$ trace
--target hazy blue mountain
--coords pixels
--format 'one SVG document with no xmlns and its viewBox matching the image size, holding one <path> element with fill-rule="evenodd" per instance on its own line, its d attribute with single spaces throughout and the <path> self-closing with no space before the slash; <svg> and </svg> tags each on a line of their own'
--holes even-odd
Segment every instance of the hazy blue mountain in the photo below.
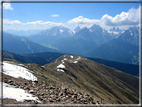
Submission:
<svg viewBox="0 0 142 107">
<path fill-rule="evenodd" d="M 71 36 L 73 33 L 71 30 L 62 26 L 58 27 L 59 26 L 54 26 L 56 27 L 53 27 L 49 29 L 43 31 L 37 34 L 33 35 L 30 36 L 29 39 L 40 44 L 48 46 L 48 45 L 52 45 L 51 46 L 59 40 L 65 37 Z"/>
<path fill-rule="evenodd" d="M 4 50 L 16 53 L 23 54 L 30 53 L 45 52 L 51 52 L 56 51 L 56 50 L 49 48 L 43 46 L 34 42 L 21 38 L 5 32 L 3 32 L 3 50 Z"/>
<path fill-rule="evenodd" d="M 52 48 L 61 51 L 59 52 L 68 53 L 82 55 L 82 52 L 83 54 L 85 50 L 86 51 L 90 50 L 103 43 L 113 39 L 116 38 L 116 35 L 108 33 L 108 32 L 103 29 L 99 26 L 98 25 L 94 25 L 90 28 L 85 28 L 87 27 L 80 29 L 80 27 L 79 26 L 74 29 L 74 31 L 72 31 L 69 29 L 62 26 L 58 27 L 59 26 L 53 27 L 51 28 L 43 31 L 35 35 L 32 35 L 28 38 L 31 40 L 40 44 L 44 45 L 44 46 Z"/>
<path fill-rule="evenodd" d="M 3 58 L 7 58 L 12 59 L 19 61 L 23 63 L 33 63 L 37 64 L 42 65 L 49 63 L 50 62 L 46 60 L 46 59 L 38 57 L 25 55 L 14 53 L 6 51 L 3 51 Z"/>
<path fill-rule="evenodd" d="M 37 53 L 25 54 L 27 56 L 36 57 L 44 59 L 47 61 L 48 61 L 48 63 L 52 62 L 53 61 L 63 55 L 64 55 L 64 53 L 50 52 L 40 52 L 42 53 Z M 46 64 L 46 63 L 45 62 L 45 64 Z"/>
<path fill-rule="evenodd" d="M 114 39 L 103 44 L 94 49 L 90 52 L 88 52 L 89 54 L 87 55 L 93 57 L 98 58 L 105 59 L 109 60 L 122 62 L 127 63 L 133 63 L 138 64 L 138 58 L 135 57 L 138 57 L 139 49 L 139 31 L 137 27 L 131 27 L 127 30 L 116 39 Z"/>
<path fill-rule="evenodd" d="M 98 25 L 94 25 L 90 28 L 86 28 L 86 27 L 81 29 L 72 36 L 70 36 L 66 37 L 61 40 L 56 42 L 54 45 L 54 46 L 58 48 L 60 52 L 74 54 L 80 55 L 84 55 L 84 53 L 95 48 L 101 44 L 105 43 L 106 42 L 115 38 L 116 37 L 111 34 L 110 34 L 99 26 Z M 78 28 L 79 30 L 79 27 Z"/>
<path fill-rule="evenodd" d="M 112 27 L 114 28 L 110 29 L 110 31 L 122 32 L 124 30 L 122 30 L 117 27 Z"/>
<path fill-rule="evenodd" d="M 29 36 L 35 34 L 36 34 L 42 31 L 43 30 L 17 30 L 9 29 L 5 31 L 5 32 L 18 36 Z"/>
</svg>

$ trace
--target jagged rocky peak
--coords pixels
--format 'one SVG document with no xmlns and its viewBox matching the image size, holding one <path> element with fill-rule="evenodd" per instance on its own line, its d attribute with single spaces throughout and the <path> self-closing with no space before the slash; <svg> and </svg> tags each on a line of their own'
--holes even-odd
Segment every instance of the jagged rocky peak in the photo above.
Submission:
<svg viewBox="0 0 142 107">
<path fill-rule="evenodd" d="M 80 31 L 80 27 L 78 26 L 73 30 L 76 32 Z"/>
<path fill-rule="evenodd" d="M 139 44 L 139 27 L 131 27 L 125 31 L 125 32 L 118 38 L 125 42 L 128 43 L 132 44 L 133 45 L 138 46 Z"/>
<path fill-rule="evenodd" d="M 114 27 L 109 30 L 111 31 L 120 32 L 124 31 L 122 30 L 117 27 Z"/>
<path fill-rule="evenodd" d="M 98 25 L 95 24 L 88 29 L 92 30 L 90 31 L 101 30 L 103 29 Z"/>
</svg>

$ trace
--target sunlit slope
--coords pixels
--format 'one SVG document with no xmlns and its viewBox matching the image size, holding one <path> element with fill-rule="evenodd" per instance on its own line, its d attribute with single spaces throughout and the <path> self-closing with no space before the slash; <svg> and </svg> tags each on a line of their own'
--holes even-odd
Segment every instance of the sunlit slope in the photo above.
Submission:
<svg viewBox="0 0 142 107">
<path fill-rule="evenodd" d="M 108 67 L 104 65 L 99 64 L 95 62 L 79 56 L 64 55 L 62 56 L 51 63 L 44 66 L 44 68 L 50 71 L 51 70 L 53 74 L 61 83 L 68 84 L 70 87 L 79 89 L 83 91 L 88 92 L 95 97 L 99 99 L 104 99 L 104 103 L 121 103 L 125 104 L 138 103 L 138 84 L 139 82 L 137 77 L 130 75 L 115 69 Z"/>
</svg>

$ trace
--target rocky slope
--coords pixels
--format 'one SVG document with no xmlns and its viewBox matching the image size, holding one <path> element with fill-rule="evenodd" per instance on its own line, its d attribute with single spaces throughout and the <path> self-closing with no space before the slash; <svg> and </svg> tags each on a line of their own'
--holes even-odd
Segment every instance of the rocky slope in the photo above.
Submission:
<svg viewBox="0 0 142 107">
<path fill-rule="evenodd" d="M 4 82 L 9 84 L 10 85 L 11 85 L 16 88 L 20 88 L 23 89 L 29 93 L 33 95 L 38 97 L 41 102 L 41 104 L 99 104 L 100 102 L 96 100 L 93 99 L 90 95 L 86 94 L 84 94 L 75 90 L 72 90 L 68 88 L 59 87 L 51 85 L 44 84 L 38 83 L 36 80 L 35 82 L 29 81 L 17 82 L 5 77 L 3 80 Z M 26 102 L 30 104 L 40 104 L 39 102 L 32 100 L 25 100 L 24 104 Z M 4 102 L 5 105 L 8 102 Z"/>
<path fill-rule="evenodd" d="M 103 99 L 104 99 L 104 103 L 138 103 L 138 93 L 139 81 L 138 77 L 133 76 L 120 71 L 113 68 L 108 67 L 104 65 L 99 64 L 95 62 L 79 56 L 64 55 L 62 56 L 51 63 L 46 65 L 44 65 L 44 69 L 51 70 L 52 70 L 53 75 L 55 75 L 60 81 L 61 82 L 68 84 L 68 86 L 87 92 L 94 96 L 94 98 Z"/>
<path fill-rule="evenodd" d="M 35 64 L 26 64 L 19 62 L 15 60 L 8 59 L 4 59 L 4 61 L 9 61 L 15 64 L 20 65 L 24 65 L 24 67 L 30 70 L 34 76 L 36 76 L 38 81 L 33 82 L 29 80 L 27 80 L 20 78 L 16 78 L 3 74 L 3 81 L 14 86 L 16 88 L 21 88 L 34 95 L 38 97 L 42 104 L 97 104 L 101 103 L 112 104 L 138 104 L 138 95 L 139 81 L 138 77 L 133 76 L 109 67 L 97 63 L 88 59 L 78 56 L 66 55 L 64 55 L 50 63 L 43 66 L 42 66 Z M 29 103 L 34 104 L 39 102 L 33 101 L 26 101 L 20 103 Z M 10 103 L 6 100 L 8 99 L 3 99 L 4 103 Z M 15 102 L 18 103 L 20 102 Z"/>
</svg>

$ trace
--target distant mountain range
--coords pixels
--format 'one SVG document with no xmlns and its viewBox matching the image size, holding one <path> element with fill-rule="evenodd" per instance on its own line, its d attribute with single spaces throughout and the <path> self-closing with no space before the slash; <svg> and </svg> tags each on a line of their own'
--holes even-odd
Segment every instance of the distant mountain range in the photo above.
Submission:
<svg viewBox="0 0 142 107">
<path fill-rule="evenodd" d="M 52 45 L 50 46 L 55 46 L 52 44 L 54 44 L 58 41 L 64 38 L 64 37 L 68 37 L 72 35 L 73 33 L 71 30 L 62 26 L 58 27 L 59 26 L 54 26 L 56 27 L 53 27 L 49 29 L 43 31 L 39 33 L 29 36 L 29 40 L 31 40 L 40 44 L 47 46 Z"/>
<path fill-rule="evenodd" d="M 26 36 L 27 37 L 31 35 L 36 34 L 44 30 L 17 30 L 9 29 L 5 31 L 5 32 L 18 36 Z"/>
<path fill-rule="evenodd" d="M 96 25 L 91 26 L 93 27 L 87 28 L 86 27 L 81 29 L 79 26 L 72 31 L 69 29 L 62 26 L 58 27 L 58 26 L 42 31 L 39 33 L 26 37 L 22 36 L 21 38 L 14 36 L 4 32 L 4 42 L 3 40 L 4 46 L 4 50 L 17 53 L 23 54 L 43 52 L 55 52 L 71 54 L 83 56 L 88 57 L 100 58 L 103 59 L 115 61 L 127 63 L 139 64 L 139 35 L 139 28 L 135 27 L 130 28 L 125 31 L 123 31 L 117 28 L 110 29 L 110 31 L 103 30 L 100 26 Z M 20 39 L 15 39 L 15 38 L 19 38 Z M 22 45 L 23 49 L 21 47 Z"/>
<path fill-rule="evenodd" d="M 81 55 L 83 55 L 84 52 L 92 49 L 108 41 L 114 39 L 112 38 L 116 38 L 116 35 L 111 34 L 106 31 L 99 26 L 97 25 L 95 25 L 90 28 L 85 28 L 87 27 L 80 29 L 80 27 L 75 28 L 74 33 L 71 33 L 71 35 L 65 37 L 59 40 L 59 39 L 57 40 L 55 39 L 56 42 L 52 44 L 55 47 L 61 52 L 66 53 Z M 57 38 L 59 37 L 56 37 L 52 35 L 51 35 L 52 37 Z"/>
<path fill-rule="evenodd" d="M 122 62 L 127 63 L 131 63 L 138 64 L 139 62 L 138 63 L 139 57 L 139 28 L 137 27 L 132 27 L 130 28 L 123 33 L 117 38 L 107 42 L 97 47 L 93 50 L 87 53 L 86 55 L 90 56 L 88 57 L 92 57 L 99 58 L 109 60 Z"/>
<path fill-rule="evenodd" d="M 21 38 L 11 34 L 4 32 L 3 33 L 3 50 L 4 50 L 16 53 L 23 54 L 31 53 L 44 52 L 56 52 L 56 50 L 49 48 L 43 46 L 39 44 L 26 39 Z"/>
</svg>

